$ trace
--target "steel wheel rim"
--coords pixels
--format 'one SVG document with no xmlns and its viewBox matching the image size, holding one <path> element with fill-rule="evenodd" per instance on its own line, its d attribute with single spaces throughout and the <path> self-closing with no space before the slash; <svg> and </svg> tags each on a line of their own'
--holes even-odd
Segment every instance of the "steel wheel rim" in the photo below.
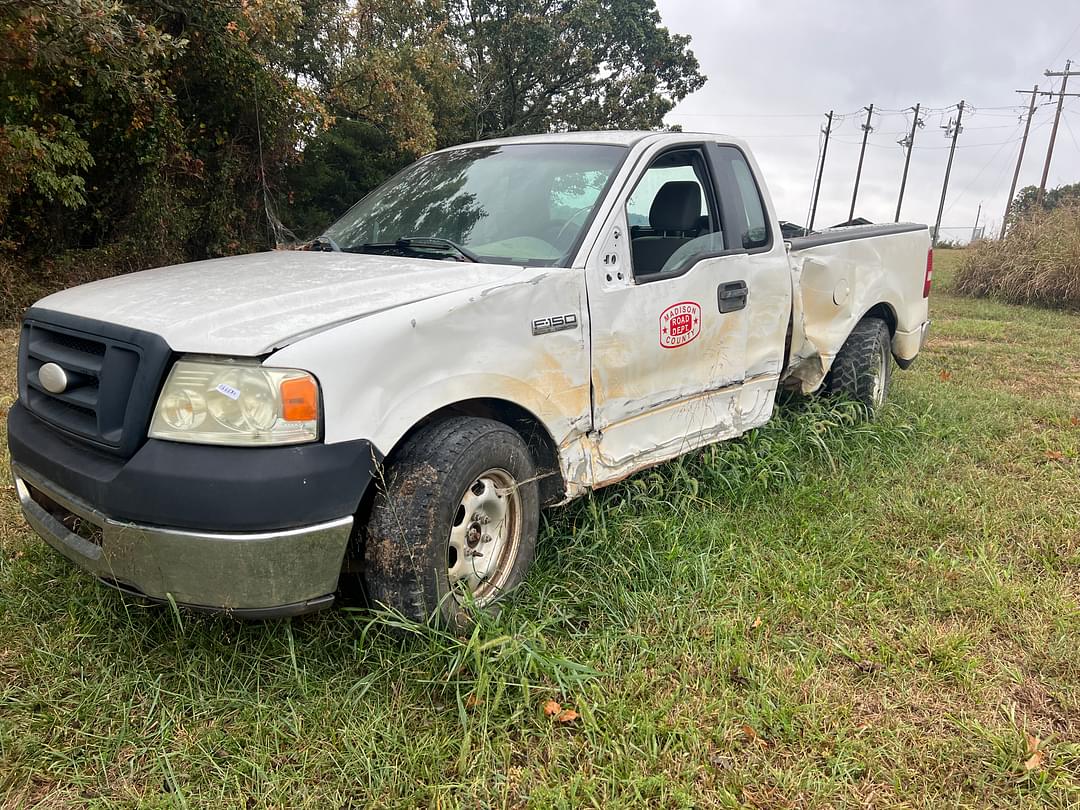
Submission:
<svg viewBox="0 0 1080 810">
<path fill-rule="evenodd" d="M 883 406 L 885 397 L 885 380 L 887 372 L 887 365 L 888 359 L 885 351 L 879 347 L 876 360 L 876 372 L 873 379 L 872 396 L 872 401 L 875 408 Z"/>
<path fill-rule="evenodd" d="M 463 588 L 471 591 L 473 600 L 482 605 L 500 594 L 510 577 L 517 556 L 521 538 L 522 512 L 517 482 L 509 472 L 501 468 L 491 468 L 479 474 L 466 489 L 454 514 L 447 549 L 447 575 L 452 589 L 456 592 Z"/>
</svg>

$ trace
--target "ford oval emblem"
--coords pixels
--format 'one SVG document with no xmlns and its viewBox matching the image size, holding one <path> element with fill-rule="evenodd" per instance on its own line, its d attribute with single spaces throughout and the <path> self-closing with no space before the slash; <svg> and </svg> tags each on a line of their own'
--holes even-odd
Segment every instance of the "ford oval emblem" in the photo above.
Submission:
<svg viewBox="0 0 1080 810">
<path fill-rule="evenodd" d="M 39 370 L 38 375 L 38 379 L 42 387 L 47 391 L 54 394 L 58 394 L 62 393 L 66 390 L 68 383 L 68 378 L 64 369 L 56 363 L 50 362 L 43 365 Z"/>
</svg>

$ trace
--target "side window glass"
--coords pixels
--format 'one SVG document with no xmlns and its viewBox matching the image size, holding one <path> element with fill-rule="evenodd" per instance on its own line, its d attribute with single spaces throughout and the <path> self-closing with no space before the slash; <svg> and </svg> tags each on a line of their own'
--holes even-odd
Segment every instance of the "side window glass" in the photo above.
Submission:
<svg viewBox="0 0 1080 810">
<path fill-rule="evenodd" d="M 735 215 L 736 227 L 742 232 L 738 235 L 743 248 L 752 249 L 766 246 L 769 242 L 769 233 L 764 203 L 751 170 L 744 156 L 739 150 L 732 147 L 720 147 L 721 154 L 728 163 L 732 177 L 740 199 L 742 211 Z"/>
<path fill-rule="evenodd" d="M 656 158 L 642 176 L 626 204 L 626 219 L 630 230 L 633 272 L 636 280 L 644 280 L 688 266 L 698 255 L 723 250 L 723 239 L 719 226 L 719 218 L 713 200 L 712 185 L 701 150 L 694 148 L 664 153 Z"/>
<path fill-rule="evenodd" d="M 693 167 L 687 165 L 672 167 L 650 167 L 642 177 L 627 203 L 627 220 L 630 227 L 650 228 L 649 216 L 651 207 L 662 186 L 668 182 L 692 182 L 698 185 L 702 201 L 702 213 L 707 216 L 711 213 L 708 208 L 708 199 L 701 187 L 701 182 Z"/>
</svg>

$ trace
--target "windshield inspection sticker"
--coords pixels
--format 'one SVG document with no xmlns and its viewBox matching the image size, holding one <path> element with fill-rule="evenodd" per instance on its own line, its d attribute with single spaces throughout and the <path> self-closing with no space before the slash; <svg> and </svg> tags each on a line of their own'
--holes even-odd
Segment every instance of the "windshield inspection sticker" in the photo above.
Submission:
<svg viewBox="0 0 1080 810">
<path fill-rule="evenodd" d="M 237 389 L 225 383 L 221 383 L 216 386 L 215 390 L 232 400 L 237 400 L 240 396 L 240 391 Z"/>
<path fill-rule="evenodd" d="M 660 327 L 659 345 L 664 348 L 678 348 L 684 346 L 695 339 L 701 332 L 701 307 L 697 302 L 685 301 L 673 305 L 664 310 L 659 319 Z"/>
</svg>

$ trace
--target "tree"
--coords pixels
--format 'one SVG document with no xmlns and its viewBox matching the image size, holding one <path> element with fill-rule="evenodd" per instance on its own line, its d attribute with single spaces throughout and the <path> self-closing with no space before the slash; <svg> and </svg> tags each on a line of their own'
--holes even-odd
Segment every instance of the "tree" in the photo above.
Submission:
<svg viewBox="0 0 1080 810">
<path fill-rule="evenodd" d="M 0 0 L 0 249 L 0 285 L 18 299 L 22 283 L 35 274 L 50 284 L 270 246 L 289 234 L 278 218 L 304 236 L 319 232 L 337 213 L 400 167 L 437 146 L 507 134 L 590 128 L 654 128 L 677 101 L 705 83 L 687 38 L 663 29 L 653 0 L 34 0 Z"/>
<path fill-rule="evenodd" d="M 640 129 L 656 128 L 675 103 L 706 83 L 686 36 L 674 35 L 664 28 L 653 0 L 448 0 L 443 18 L 458 53 L 462 104 L 454 109 L 442 109 L 438 124 L 441 143 L 534 132 L 611 128 Z"/>
<path fill-rule="evenodd" d="M 1020 189 L 1010 204 L 1007 216 L 1009 222 L 1013 222 L 1038 210 L 1037 198 L 1039 189 L 1035 186 L 1028 186 Z M 1080 201 L 1080 183 L 1061 186 L 1047 190 L 1044 195 L 1041 208 L 1046 211 L 1052 210 L 1066 203 Z"/>
<path fill-rule="evenodd" d="M 351 204 L 391 174 L 436 146 L 435 112 L 439 105 L 453 105 L 457 94 L 455 54 L 434 5 L 427 0 L 368 0 L 356 3 L 307 1 L 306 36 L 298 39 L 291 60 L 296 75 L 313 88 L 332 116 L 326 129 L 305 140 L 301 160 L 285 171 L 290 203 L 287 215 L 290 227 L 300 236 L 316 235 Z"/>
<path fill-rule="evenodd" d="M 367 122 L 339 117 L 330 128 L 313 139 L 304 151 L 302 160 L 287 169 L 282 183 L 288 190 L 288 210 L 283 214 L 290 229 L 300 238 L 315 237 L 355 202 L 399 169 L 413 160 L 416 156 L 405 151 L 379 128 Z"/>
</svg>

